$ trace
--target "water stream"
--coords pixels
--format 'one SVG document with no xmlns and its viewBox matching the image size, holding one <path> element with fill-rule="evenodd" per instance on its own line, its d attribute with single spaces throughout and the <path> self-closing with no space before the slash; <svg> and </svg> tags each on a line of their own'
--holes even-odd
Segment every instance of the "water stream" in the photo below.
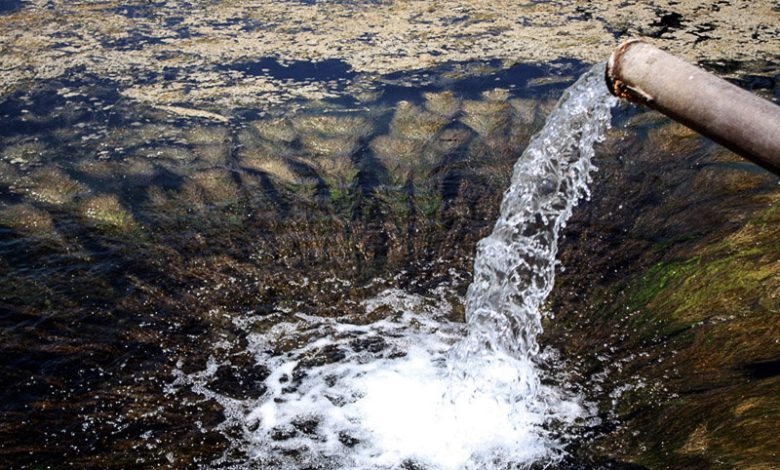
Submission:
<svg viewBox="0 0 780 470">
<path fill-rule="evenodd" d="M 577 202 L 588 193 L 594 146 L 609 125 L 612 100 L 602 84 L 603 66 L 598 65 L 566 91 L 541 132 L 537 134 L 515 166 L 511 186 L 506 192 L 493 233 L 479 243 L 474 276 L 465 300 L 467 325 L 450 321 L 452 294 L 445 285 L 424 297 L 392 288 L 362 303 L 368 317 L 381 310 L 395 312 L 369 324 L 303 315 L 282 315 L 271 328 L 249 335 L 249 347 L 258 362 L 268 366 L 265 396 L 255 401 L 234 400 L 209 389 L 205 384 L 219 365 L 215 363 L 195 374 L 180 374 L 172 389 L 188 386 L 210 399 L 216 400 L 226 409 L 225 429 L 240 429 L 233 445 L 262 468 L 425 468 L 440 469 L 524 467 L 535 462 L 558 462 L 565 454 L 565 439 L 593 414 L 578 393 L 550 383 L 566 382 L 563 371 L 552 381 L 543 381 L 537 364 L 554 360 L 552 351 L 541 352 L 536 339 L 541 330 L 542 304 L 553 286 L 558 236 Z M 220 464 L 231 467 L 231 459 L 226 456 Z M 280 352 L 280 345 L 291 345 L 286 353 Z M 244 318 L 239 321 L 251 323 L 258 319 Z"/>
<path fill-rule="evenodd" d="M 541 332 L 541 306 L 554 286 L 558 238 L 578 201 L 589 195 L 588 186 L 593 170 L 594 144 L 601 140 L 610 123 L 611 107 L 617 102 L 605 93 L 602 82 L 603 66 L 594 67 L 565 92 L 543 129 L 536 135 L 515 165 L 511 185 L 503 198 L 500 214 L 492 233 L 478 243 L 474 269 L 474 279 L 469 287 L 466 300 L 467 337 L 452 349 L 450 363 L 455 382 L 470 381 L 474 390 L 499 392 L 508 403 L 524 403 L 532 408 L 539 405 L 538 396 L 540 389 L 538 373 L 533 363 L 540 349 L 536 338 Z"/>
</svg>

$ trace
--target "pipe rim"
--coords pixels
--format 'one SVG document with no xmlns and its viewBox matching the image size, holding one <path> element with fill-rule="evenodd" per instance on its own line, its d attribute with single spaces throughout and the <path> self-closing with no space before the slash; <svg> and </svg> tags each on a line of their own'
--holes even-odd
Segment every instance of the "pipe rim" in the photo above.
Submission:
<svg viewBox="0 0 780 470">
<path fill-rule="evenodd" d="M 608 60 L 605 70 L 605 82 L 610 93 L 614 96 L 634 101 L 626 86 L 618 79 L 621 62 L 621 58 L 631 46 L 639 43 L 648 44 L 645 40 L 638 38 L 634 38 L 625 41 L 618 45 L 613 51 Z"/>
</svg>

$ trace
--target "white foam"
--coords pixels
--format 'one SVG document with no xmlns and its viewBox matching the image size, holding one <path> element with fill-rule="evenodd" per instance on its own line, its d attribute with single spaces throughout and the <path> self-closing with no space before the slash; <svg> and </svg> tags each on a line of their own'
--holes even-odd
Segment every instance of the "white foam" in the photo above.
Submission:
<svg viewBox="0 0 780 470">
<path fill-rule="evenodd" d="M 528 397 L 521 396 L 515 386 L 533 365 L 509 356 L 486 355 L 480 368 L 461 381 L 453 381 L 448 353 L 453 344 L 465 336 L 463 325 L 446 321 L 441 316 L 448 313 L 449 303 L 439 298 L 436 302 L 396 290 L 387 290 L 366 304 L 373 308 L 377 305 L 428 310 L 423 314 L 400 310 L 393 320 L 382 320 L 370 325 L 355 325 L 317 320 L 321 336 L 290 356 L 264 357 L 262 362 L 272 365 L 266 398 L 245 415 L 247 449 L 254 461 L 278 468 L 298 468 L 305 463 L 315 463 L 322 468 L 364 469 L 371 468 L 396 468 L 405 461 L 414 461 L 419 467 L 440 469 L 499 468 L 508 464 L 525 464 L 544 459 L 555 460 L 561 456 L 561 446 L 542 426 L 553 421 L 569 425 L 585 413 L 576 395 L 565 395 L 555 387 L 542 386 Z M 301 359 L 311 357 L 328 348 L 337 348 L 347 352 L 340 361 L 306 369 L 306 376 L 296 383 L 292 380 Z M 296 331 L 311 331 L 305 324 L 288 324 L 252 338 L 255 351 L 264 351 L 279 338 L 287 338 Z M 349 349 L 354 339 L 379 338 L 387 342 L 384 351 L 371 353 Z"/>
<path fill-rule="evenodd" d="M 366 396 L 350 405 L 345 411 L 356 418 L 369 431 L 372 446 L 359 456 L 357 465 L 392 466 L 408 458 L 444 469 L 456 469 L 485 463 L 486 456 L 500 455 L 515 462 L 528 462 L 548 455 L 547 447 L 539 438 L 540 415 L 518 409 L 504 397 L 498 396 L 490 390 L 476 389 L 469 384 L 452 384 L 446 370 L 434 363 L 434 359 L 428 351 L 417 347 L 411 350 L 406 358 L 358 379 L 355 384 Z M 517 372 L 509 367 L 487 372 L 495 375 L 494 380 L 503 381 Z"/>
</svg>

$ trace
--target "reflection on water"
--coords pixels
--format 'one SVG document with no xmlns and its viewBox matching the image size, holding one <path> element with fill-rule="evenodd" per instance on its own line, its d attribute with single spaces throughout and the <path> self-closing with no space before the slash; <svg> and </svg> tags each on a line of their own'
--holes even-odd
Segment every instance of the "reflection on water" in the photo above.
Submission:
<svg viewBox="0 0 780 470">
<path fill-rule="evenodd" d="M 4 14 L 13 12 L 20 9 L 24 6 L 25 0 L 3 0 L 0 4 L 0 14 Z"/>
</svg>

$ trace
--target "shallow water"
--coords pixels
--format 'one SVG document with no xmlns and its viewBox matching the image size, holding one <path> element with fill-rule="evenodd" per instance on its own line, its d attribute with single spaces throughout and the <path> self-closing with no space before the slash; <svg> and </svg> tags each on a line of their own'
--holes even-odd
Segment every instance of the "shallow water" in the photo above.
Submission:
<svg viewBox="0 0 780 470">
<path fill-rule="evenodd" d="M 557 408 L 546 415 L 528 410 L 520 410 L 495 395 L 494 390 L 486 389 L 475 392 L 454 388 L 447 367 L 447 354 L 454 342 L 463 338 L 464 326 L 449 319 L 451 306 L 443 299 L 448 290 L 442 288 L 427 297 L 391 288 L 364 302 L 368 315 L 383 307 L 393 311 L 392 317 L 366 325 L 355 325 L 344 319 L 323 322 L 320 318 L 301 318 L 275 325 L 269 332 L 249 336 L 249 348 L 269 366 L 268 393 L 258 402 L 231 402 L 201 386 L 209 371 L 181 376 L 175 386 L 192 386 L 205 395 L 226 402 L 230 424 L 242 428 L 242 435 L 233 444 L 242 448 L 252 463 L 279 468 L 395 468 L 399 466 L 449 469 L 498 467 L 510 462 L 517 464 L 554 458 L 563 446 L 550 437 L 550 431 L 542 431 L 540 426 L 554 419 L 570 423 L 586 414 L 575 394 L 558 389 L 548 389 L 547 405 Z M 281 340 L 287 341 L 314 333 L 314 339 L 298 339 L 300 346 L 285 354 L 276 356 L 268 350 Z M 517 371 L 508 369 L 491 371 L 498 376 L 512 375 Z M 231 463 L 240 468 L 246 461 Z"/>
<path fill-rule="evenodd" d="M 0 14 L 5 14 L 13 12 L 20 9 L 24 6 L 24 0 L 3 0 L 0 4 Z"/>
<path fill-rule="evenodd" d="M 473 338 L 485 337 L 481 324 L 470 322 L 468 341 L 458 314 L 470 253 L 439 245 L 442 236 L 455 240 L 473 239 L 475 226 L 489 228 L 491 205 L 477 206 L 461 189 L 475 179 L 487 183 L 475 196 L 483 198 L 490 187 L 500 194 L 501 165 L 511 165 L 544 115 L 545 102 L 521 97 L 536 85 L 526 81 L 522 91 L 490 88 L 477 100 L 435 86 L 434 77 L 414 101 L 383 101 L 373 109 L 351 111 L 332 104 L 329 109 L 225 125 L 167 116 L 139 107 L 126 108 L 107 88 L 62 83 L 36 94 L 18 94 L 5 100 L 4 247 L 9 313 L 4 319 L 14 337 L 6 371 L 30 371 L 32 380 L 11 388 L 7 407 L 28 422 L 50 421 L 39 437 L 14 435 L 17 448 L 37 442 L 48 449 L 60 426 L 69 430 L 70 451 L 74 462 L 127 462 L 129 456 L 103 454 L 124 441 L 140 452 L 136 464 L 199 462 L 203 465 L 344 468 L 412 466 L 436 468 L 481 468 L 561 459 L 573 425 L 595 419 L 578 393 L 560 387 L 565 371 L 543 387 L 534 366 L 539 348 L 511 348 L 502 337 L 489 354 L 452 354 L 449 349 L 458 341 L 474 350 Z M 587 151 L 576 165 L 565 152 L 558 155 L 566 201 L 556 234 L 586 182 L 566 180 L 566 167 L 577 168 L 572 177 L 588 178 Z M 475 374 L 453 380 L 453 360 L 467 365 Z M 402 238 L 396 252 L 366 253 L 362 250 L 389 250 L 392 231 Z M 455 218 L 466 208 L 487 215 L 459 221 Z M 44 342 L 36 359 L 29 356 L 35 336 Z M 47 462 L 47 456 L 36 453 L 18 462 Z M 539 322 L 538 304 L 533 318 L 511 320 L 532 325 Z M 535 169 L 533 150 L 519 160 Z M 410 96 L 415 88 L 397 84 L 392 88 Z M 439 224 L 464 224 L 445 234 Z M 409 270 L 392 277 L 387 272 L 396 266 Z M 555 249 L 544 252 L 553 270 Z M 533 199 L 539 189 L 527 185 L 524 191 Z M 352 234 L 340 227 L 350 217 Z M 80 404 L 76 410 L 61 406 L 67 401 Z M 381 219 L 395 216 L 395 229 Z M 527 174 L 527 167 L 516 165 L 516 174 Z M 188 439 L 198 450 L 186 450 Z"/>
<path fill-rule="evenodd" d="M 38 64 L 33 80 L 17 81 L 0 100 L 0 382 L 0 460 L 13 468 L 245 468 L 322 466 L 482 467 L 510 461 L 566 468 L 559 459 L 585 438 L 621 422 L 602 423 L 636 395 L 669 396 L 663 386 L 631 376 L 617 384 L 608 377 L 644 355 L 630 351 L 614 362 L 612 336 L 633 337 L 637 312 L 628 310 L 623 330 L 608 322 L 584 332 L 565 337 L 563 344 L 599 353 L 585 359 L 538 347 L 535 334 L 557 309 L 537 309 L 550 286 L 555 236 L 545 236 L 544 272 L 518 325 L 493 349 L 511 351 L 484 375 L 513 387 L 496 402 L 494 387 L 452 390 L 450 348 L 465 337 L 466 301 L 478 241 L 491 233 L 514 165 L 563 92 L 587 66 L 575 61 L 515 65 L 497 60 L 457 63 L 387 75 L 354 72 L 343 61 L 308 62 L 247 55 L 200 68 L 197 54 L 177 65 L 169 48 L 144 65 L 132 61 L 176 37 L 196 46 L 205 35 L 177 8 L 187 2 L 141 2 L 119 5 L 105 35 L 95 33 L 92 49 L 74 52 L 67 34 L 49 47 L 68 51 L 71 68 L 49 71 L 60 62 Z M 580 213 L 579 230 L 569 231 L 567 263 L 579 260 L 577 281 L 568 280 L 577 302 L 560 310 L 587 317 L 590 304 L 580 297 L 594 279 L 615 280 L 680 240 L 692 240 L 737 220 L 732 212 L 710 207 L 743 207 L 743 195 L 725 204 L 722 194 L 746 184 L 758 196 L 771 193 L 763 170 L 734 159 L 653 113 L 621 109 L 617 121 L 631 124 L 614 132 L 603 151 L 600 196 Z M 745 82 L 769 98 L 778 96 L 777 75 L 772 69 Z M 262 30 L 252 17 L 220 17 L 220 32 Z M 492 427 L 463 410 L 465 402 L 494 417 Z M 554 203 L 556 214 L 544 228 L 561 225 L 569 206 Z M 584 396 L 601 392 L 611 404 L 599 409 Z M 599 228 L 584 231 L 582 217 L 594 217 Z M 534 400 L 515 405 L 520 390 Z M 757 376 L 772 374 L 771 367 L 759 365 Z M 81 22 L 95 12 L 72 16 Z"/>
<path fill-rule="evenodd" d="M 465 64 L 405 76 L 354 77 L 343 95 L 324 102 L 301 102 L 278 108 L 275 114 L 240 108 L 226 122 L 210 117 L 188 117 L 121 97 L 113 82 L 75 73 L 69 79 L 41 83 L 5 97 L 0 103 L 0 255 L 2 255 L 3 452 L 18 467 L 57 462 L 61 455 L 72 465 L 126 468 L 130 461 L 136 465 L 221 465 L 219 462 L 249 462 L 258 455 L 250 443 L 261 439 L 230 417 L 230 400 L 256 402 L 274 393 L 265 383 L 275 361 L 248 347 L 253 334 L 303 315 L 365 323 L 364 302 L 389 288 L 422 295 L 440 285 L 450 286 L 451 320 L 458 322 L 462 291 L 468 282 L 475 241 L 490 228 L 511 167 L 579 64 L 496 68 L 497 64 Z M 431 335 L 414 355 L 436 358 L 447 339 Z M 418 309 L 378 308 L 375 320 L 406 314 L 422 315 Z M 353 93 L 370 90 L 381 97 L 366 106 Z M 184 386 L 182 377 L 201 374 L 202 389 Z M 539 76 L 562 76 L 562 81 L 540 84 Z M 420 372 L 420 376 L 438 374 L 438 368 Z M 207 389 L 227 399 L 199 393 Z M 239 319 L 251 317 L 262 321 L 241 323 Z M 306 345 L 282 347 L 285 353 Z"/>
</svg>

